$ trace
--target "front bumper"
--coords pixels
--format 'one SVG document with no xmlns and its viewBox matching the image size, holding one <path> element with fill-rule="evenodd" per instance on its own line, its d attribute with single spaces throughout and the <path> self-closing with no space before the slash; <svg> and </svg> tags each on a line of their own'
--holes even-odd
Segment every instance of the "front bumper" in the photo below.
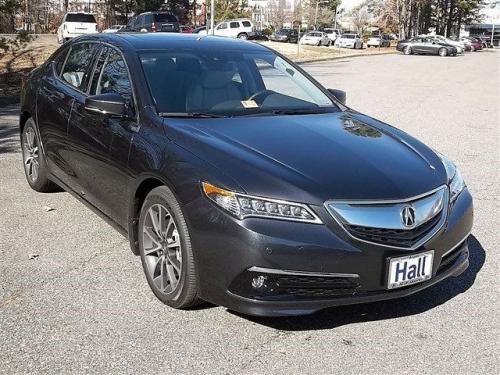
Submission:
<svg viewBox="0 0 500 375">
<path fill-rule="evenodd" d="M 468 267 L 468 252 L 467 239 L 472 227 L 473 215 L 472 198 L 466 188 L 450 208 L 446 222 L 442 229 L 425 244 L 414 250 L 388 248 L 381 245 L 364 243 L 348 236 L 322 206 L 313 208 L 325 224 L 321 225 L 290 222 L 268 219 L 250 218 L 240 221 L 224 213 L 202 196 L 184 207 L 191 231 L 191 238 L 200 280 L 201 295 L 203 299 L 246 314 L 264 316 L 301 315 L 310 313 L 332 306 L 370 302 L 407 296 L 426 288 L 450 276 L 457 276 Z M 387 259 L 427 251 L 434 250 L 432 278 L 428 281 L 399 289 L 387 290 Z M 289 287 L 285 292 L 271 295 L 257 291 L 251 284 L 253 279 L 259 276 L 265 277 L 266 282 L 284 286 L 284 281 L 279 277 L 285 277 Z"/>
</svg>

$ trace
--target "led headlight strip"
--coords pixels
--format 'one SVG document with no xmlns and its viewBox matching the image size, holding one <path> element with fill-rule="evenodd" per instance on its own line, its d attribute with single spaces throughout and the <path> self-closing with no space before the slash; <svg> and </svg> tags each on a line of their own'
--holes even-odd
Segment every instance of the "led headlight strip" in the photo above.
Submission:
<svg viewBox="0 0 500 375">
<path fill-rule="evenodd" d="M 234 192 L 219 188 L 206 182 L 202 182 L 202 189 L 206 196 L 213 202 L 239 219 L 243 219 L 249 217 L 260 217 L 284 220 L 322 224 L 321 220 L 308 206 L 304 204 L 279 200 L 248 195 Z"/>
</svg>

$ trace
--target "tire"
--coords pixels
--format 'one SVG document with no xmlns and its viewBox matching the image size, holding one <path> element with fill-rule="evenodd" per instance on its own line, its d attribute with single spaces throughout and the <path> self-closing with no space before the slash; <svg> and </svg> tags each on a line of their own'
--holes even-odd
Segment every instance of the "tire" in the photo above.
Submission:
<svg viewBox="0 0 500 375">
<path fill-rule="evenodd" d="M 469 51 L 474 52 L 475 52 L 475 50 L 474 46 L 471 45 L 471 50 Z"/>
<path fill-rule="evenodd" d="M 178 201 L 170 189 L 165 186 L 154 188 L 147 196 L 142 207 L 139 220 L 139 248 L 141 260 L 148 284 L 157 298 L 165 304 L 176 309 L 185 309 L 200 303 L 197 270 L 195 264 L 189 231 Z"/>
<path fill-rule="evenodd" d="M 404 55 L 411 55 L 413 52 L 410 46 L 405 46 L 403 50 Z"/>
<path fill-rule="evenodd" d="M 28 183 L 33 190 L 40 192 L 49 192 L 60 191 L 60 188 L 56 184 L 49 180 L 49 171 L 43 154 L 40 148 L 40 141 L 35 123 L 32 118 L 27 120 L 21 136 L 21 145 L 24 169 L 26 178 Z"/>
<path fill-rule="evenodd" d="M 237 38 L 242 40 L 246 40 L 248 39 L 248 35 L 245 33 L 242 33 L 238 34 Z"/>
<path fill-rule="evenodd" d="M 444 48 L 440 48 L 438 51 L 439 56 L 444 57 L 445 57 L 449 54 L 448 53 L 447 49 L 443 47 Z"/>
</svg>

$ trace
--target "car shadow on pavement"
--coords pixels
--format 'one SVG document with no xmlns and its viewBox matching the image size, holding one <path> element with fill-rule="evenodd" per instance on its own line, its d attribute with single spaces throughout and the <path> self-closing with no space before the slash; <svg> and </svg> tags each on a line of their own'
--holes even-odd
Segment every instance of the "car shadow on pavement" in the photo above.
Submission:
<svg viewBox="0 0 500 375">
<path fill-rule="evenodd" d="M 19 107 L 16 105 L 11 105 L 7 106 L 0 106 L 0 154 L 14 153 L 20 151 L 20 143 L 18 123 L 19 111 Z M 14 118 L 15 120 L 10 119 Z"/>
<path fill-rule="evenodd" d="M 392 300 L 364 304 L 336 307 L 323 310 L 308 316 L 267 318 L 246 316 L 238 313 L 233 313 L 243 318 L 282 331 L 298 331 L 332 329 L 341 326 L 356 323 L 390 319 L 419 314 L 445 303 L 460 294 L 468 290 L 474 283 L 477 275 L 485 263 L 486 255 L 482 246 L 474 236 L 469 236 L 469 268 L 458 277 L 451 277 L 429 288 L 410 296 Z"/>
</svg>

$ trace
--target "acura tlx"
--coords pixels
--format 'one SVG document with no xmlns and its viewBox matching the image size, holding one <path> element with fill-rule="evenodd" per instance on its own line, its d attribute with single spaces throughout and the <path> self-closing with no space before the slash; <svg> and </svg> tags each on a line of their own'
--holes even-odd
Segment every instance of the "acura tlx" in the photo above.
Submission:
<svg viewBox="0 0 500 375">
<path fill-rule="evenodd" d="M 43 193 L 63 188 L 93 210 L 129 239 L 132 251 L 140 257 L 148 284 L 159 300 L 174 308 L 187 308 L 205 300 L 246 314 L 268 316 L 308 314 L 331 306 L 369 302 L 411 295 L 448 277 L 460 275 L 468 266 L 468 240 L 473 220 L 472 198 L 455 163 L 399 129 L 346 107 L 346 92 L 325 88 L 287 58 L 259 44 L 227 38 L 182 34 L 142 33 L 117 33 L 82 36 L 63 44 L 43 65 L 32 71 L 23 89 L 20 123 L 24 168 L 29 186 Z"/>
</svg>

